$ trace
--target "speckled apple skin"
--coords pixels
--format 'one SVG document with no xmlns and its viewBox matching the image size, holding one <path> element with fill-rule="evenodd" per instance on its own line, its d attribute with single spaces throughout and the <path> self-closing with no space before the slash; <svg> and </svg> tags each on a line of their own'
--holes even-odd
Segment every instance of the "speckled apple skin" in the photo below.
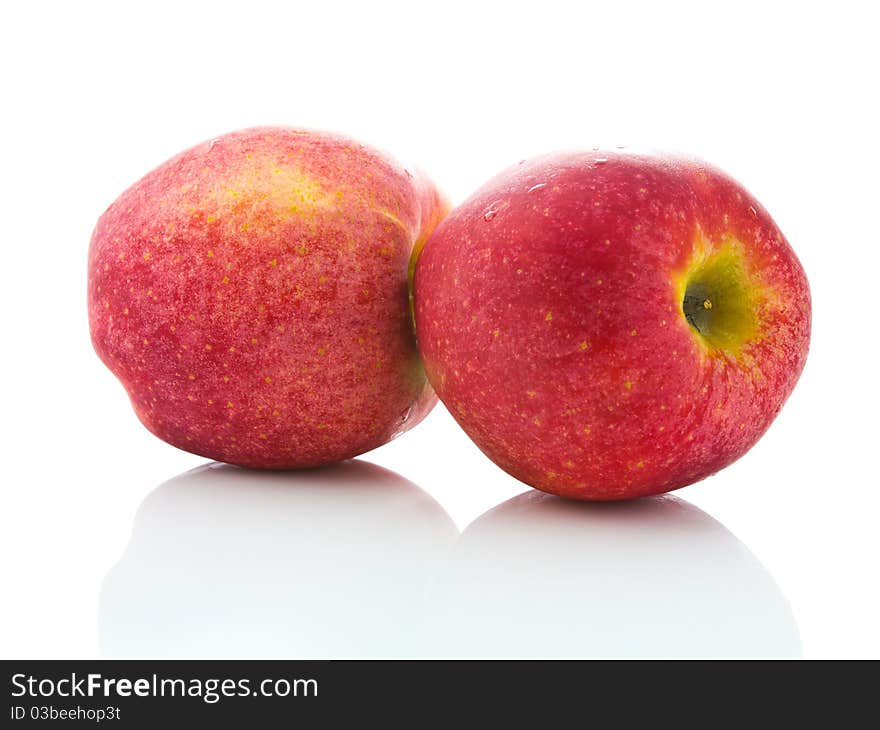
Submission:
<svg viewBox="0 0 880 730">
<path fill-rule="evenodd" d="M 284 128 L 257 128 L 221 136 L 173 157 L 122 194 L 99 219 L 91 240 L 88 264 L 88 308 L 92 341 L 99 356 L 124 385 L 139 419 L 158 437 L 182 449 L 214 459 L 250 467 L 287 468 L 312 466 L 352 457 L 379 446 L 418 423 L 436 403 L 415 348 L 409 297 L 408 267 L 414 244 L 429 234 L 449 208 L 433 185 L 380 153 L 348 139 L 326 133 Z"/>
<path fill-rule="evenodd" d="M 425 245 L 415 271 L 415 309 L 418 338 L 430 381 L 459 424 L 492 460 L 513 476 L 538 489 L 576 499 L 617 500 L 670 491 L 709 476 L 744 454 L 766 431 L 794 387 L 807 357 L 811 312 L 808 282 L 795 254 L 764 208 L 735 181 L 699 161 L 609 152 L 556 154 L 521 163 L 497 176 L 451 213 Z M 757 292 L 757 333 L 736 353 L 707 349 L 684 317 L 677 282 L 699 249 L 711 251 L 732 240 L 742 252 L 747 272 Z"/>
</svg>

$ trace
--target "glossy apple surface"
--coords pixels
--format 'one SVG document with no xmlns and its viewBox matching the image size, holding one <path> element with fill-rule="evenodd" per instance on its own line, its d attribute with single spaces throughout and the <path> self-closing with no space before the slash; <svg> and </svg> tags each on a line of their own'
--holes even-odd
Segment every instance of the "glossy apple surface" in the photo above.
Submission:
<svg viewBox="0 0 880 730">
<path fill-rule="evenodd" d="M 439 226 L 422 251 L 414 273 L 417 334 L 431 383 L 460 425 L 490 458 L 512 475 L 538 489 L 576 499 L 617 500 L 670 491 L 706 477 L 741 457 L 766 431 L 794 387 L 806 360 L 810 330 L 810 295 L 805 273 L 788 243 L 763 207 L 732 178 L 699 161 L 632 154 L 595 152 L 551 155 L 522 163 L 498 175 L 462 204 Z"/>
<path fill-rule="evenodd" d="M 158 437 L 180 448 L 221 461 L 263 468 L 306 467 L 348 458 L 377 447 L 417 423 L 436 402 L 419 360 L 411 325 L 408 278 L 411 255 L 446 212 L 446 205 L 432 184 L 378 152 L 336 135 L 285 128 L 259 128 L 228 134 L 195 147 L 167 161 L 122 194 L 98 220 L 89 251 L 88 311 L 92 338 L 97 353 L 126 388 L 139 419 Z"/>
</svg>

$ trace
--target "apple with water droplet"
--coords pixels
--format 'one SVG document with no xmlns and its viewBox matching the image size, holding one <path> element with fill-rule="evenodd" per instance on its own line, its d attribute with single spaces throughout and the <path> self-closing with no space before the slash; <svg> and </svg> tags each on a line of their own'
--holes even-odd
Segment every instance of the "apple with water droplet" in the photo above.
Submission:
<svg viewBox="0 0 880 730">
<path fill-rule="evenodd" d="M 92 236 L 88 265 L 88 309 L 92 340 L 98 354 L 125 387 L 138 418 L 158 437 L 189 452 L 240 465 L 268 468 L 307 467 L 352 457 L 379 446 L 419 422 L 436 402 L 419 360 L 413 333 L 408 279 L 411 257 L 449 208 L 430 180 L 409 172 L 385 155 L 349 139 L 327 133 L 285 128 L 258 128 L 228 134 L 192 148 L 167 161 L 123 193 L 100 218 Z"/>
<path fill-rule="evenodd" d="M 670 491 L 711 475 L 745 454 L 765 432 L 793 390 L 807 358 L 812 304 L 806 276 L 795 254 L 765 209 L 737 181 L 697 160 L 614 151 L 555 154 L 524 162 L 496 176 L 447 217 L 423 248 L 415 269 L 415 329 L 431 384 L 460 425 L 493 461 L 517 478 L 538 489 L 576 499 L 617 500 Z"/>
</svg>

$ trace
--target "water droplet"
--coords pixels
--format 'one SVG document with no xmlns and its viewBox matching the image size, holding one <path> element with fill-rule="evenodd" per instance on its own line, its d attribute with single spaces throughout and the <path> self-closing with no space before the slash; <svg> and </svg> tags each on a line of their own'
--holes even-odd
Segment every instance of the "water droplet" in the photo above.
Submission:
<svg viewBox="0 0 880 730">
<path fill-rule="evenodd" d="M 752 214 L 753 216 L 757 217 L 757 213 L 756 209 L 752 206 L 749 206 L 749 210 Z"/>
<path fill-rule="evenodd" d="M 525 164 L 527 160 L 526 159 L 522 159 L 516 164 L 521 165 Z"/>
<path fill-rule="evenodd" d="M 548 183 L 539 183 L 529 188 L 527 192 L 530 193 L 541 189 L 546 187 Z"/>
<path fill-rule="evenodd" d="M 607 158 L 597 158 L 595 161 L 595 165 L 603 165 L 607 163 Z"/>
<path fill-rule="evenodd" d="M 212 151 L 215 146 L 218 142 L 220 138 L 214 138 L 210 140 L 209 145 L 209 152 Z"/>
<path fill-rule="evenodd" d="M 599 151 L 600 147 L 598 146 L 594 146 L 593 148 L 592 146 L 592 151 Z"/>
<path fill-rule="evenodd" d="M 499 207 L 501 204 L 501 200 L 494 202 L 488 206 L 484 212 L 483 218 L 486 222 L 490 221 L 497 215 Z"/>
</svg>

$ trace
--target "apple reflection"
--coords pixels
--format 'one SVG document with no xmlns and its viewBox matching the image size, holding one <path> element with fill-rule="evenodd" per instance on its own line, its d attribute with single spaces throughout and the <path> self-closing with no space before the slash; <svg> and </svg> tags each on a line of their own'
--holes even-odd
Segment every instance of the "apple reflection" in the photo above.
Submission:
<svg viewBox="0 0 880 730">
<path fill-rule="evenodd" d="M 319 658 L 411 656 L 422 643 L 426 582 L 454 542 L 458 531 L 443 509 L 428 494 L 397 474 L 367 462 L 351 461 L 334 466 L 299 472 L 255 472 L 218 464 L 206 465 L 170 480 L 153 491 L 139 507 L 129 547 L 104 581 L 100 599 L 100 640 L 103 653 L 118 656 L 230 656 Z"/>
<path fill-rule="evenodd" d="M 432 589 L 431 652 L 434 656 L 481 657 L 789 657 L 801 655 L 798 629 L 786 599 L 754 555 L 720 523 L 681 499 L 667 496 L 614 504 L 579 504 L 534 491 L 516 497 L 484 514 L 464 532 Z"/>
</svg>

